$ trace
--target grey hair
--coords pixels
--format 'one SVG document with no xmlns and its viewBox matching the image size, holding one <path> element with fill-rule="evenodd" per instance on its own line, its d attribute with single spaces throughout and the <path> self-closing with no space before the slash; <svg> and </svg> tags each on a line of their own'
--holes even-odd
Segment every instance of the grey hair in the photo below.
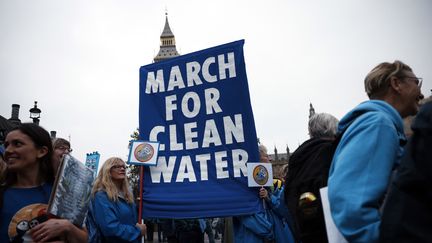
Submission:
<svg viewBox="0 0 432 243">
<path fill-rule="evenodd" d="M 309 120 L 308 127 L 310 137 L 313 138 L 327 137 L 331 138 L 335 137 L 335 136 L 337 132 L 337 127 L 339 122 L 338 119 L 331 115 L 327 113 L 317 113 L 312 116 Z"/>
<path fill-rule="evenodd" d="M 400 78 L 403 77 L 405 71 L 412 71 L 412 69 L 407 65 L 400 61 L 397 60 L 392 63 L 386 62 L 381 63 L 374 68 L 369 72 L 365 78 L 364 82 L 365 90 L 367 94 L 370 99 L 381 98 L 385 95 L 387 91 L 389 86 L 389 82 L 390 78 L 395 76 Z"/>
<path fill-rule="evenodd" d="M 267 154 L 267 150 L 268 151 L 266 147 L 264 145 L 260 144 L 259 147 L 259 152 L 260 154 L 263 153 Z"/>
</svg>

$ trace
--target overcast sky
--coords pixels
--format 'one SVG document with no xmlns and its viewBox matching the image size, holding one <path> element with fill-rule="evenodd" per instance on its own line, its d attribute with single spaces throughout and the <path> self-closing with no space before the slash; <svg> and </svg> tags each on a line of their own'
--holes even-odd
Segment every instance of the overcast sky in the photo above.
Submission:
<svg viewBox="0 0 432 243">
<path fill-rule="evenodd" d="M 139 67 L 151 63 L 159 48 L 159 38 L 165 23 L 165 9 L 167 9 L 170 26 L 176 38 L 177 50 L 184 54 L 245 38 L 245 60 L 257 133 L 262 142 L 273 152 L 275 145 L 282 154 L 288 144 L 292 152 L 307 138 L 308 104 L 312 102 L 317 112 L 331 113 L 339 119 L 354 106 L 367 99 L 363 86 L 364 76 L 381 61 L 401 60 L 411 66 L 417 76 L 424 78 L 422 90 L 426 97 L 431 94 L 432 78 L 432 0 L 325 0 L 274 0 L 265 1 L 251 0 L 220 0 L 216 1 L 198 0 L 138 0 L 98 1 L 78 0 L 70 1 L 48 0 L 0 0 L 0 115 L 10 119 L 12 104 L 21 104 L 20 119 L 24 122 L 30 121 L 28 112 L 36 99 L 42 112 L 40 124 L 48 130 L 56 130 L 59 137 L 71 138 L 74 156 L 84 162 L 86 153 L 97 151 L 101 154 L 101 162 L 112 156 L 127 158 L 130 135 L 138 126 Z"/>
</svg>

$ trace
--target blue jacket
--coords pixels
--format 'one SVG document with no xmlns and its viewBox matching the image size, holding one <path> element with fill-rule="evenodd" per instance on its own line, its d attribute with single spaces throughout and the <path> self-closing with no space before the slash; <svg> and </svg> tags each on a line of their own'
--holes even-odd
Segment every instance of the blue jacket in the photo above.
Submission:
<svg viewBox="0 0 432 243">
<path fill-rule="evenodd" d="M 273 239 L 272 225 L 267 218 L 266 214 L 264 212 L 260 212 L 253 215 L 250 215 L 233 217 L 234 243 L 241 243 L 245 242 L 250 243 L 263 243 L 265 239 L 269 240 Z"/>
<path fill-rule="evenodd" d="M 112 202 L 104 191 L 97 192 L 92 200 L 91 205 L 89 209 L 89 213 L 95 222 L 96 226 L 100 231 L 103 236 L 102 242 L 136 242 L 136 243 L 140 242 L 141 237 L 141 233 L 139 228 L 134 225 L 137 223 L 137 213 L 135 204 L 130 204 L 122 198 L 120 196 L 118 202 Z M 86 226 L 89 227 L 89 233 L 98 230 L 93 228 L 92 224 Z"/>
<path fill-rule="evenodd" d="M 282 189 L 277 189 L 273 191 L 270 195 L 270 200 L 267 204 L 269 208 L 267 211 L 268 217 L 273 226 L 274 236 L 275 242 L 280 243 L 294 243 L 295 241 L 294 237 L 291 230 L 288 222 L 291 221 L 291 216 L 287 207 L 284 200 L 284 187 L 280 188 Z"/>
<path fill-rule="evenodd" d="M 379 209 L 382 204 L 391 175 L 403 154 L 403 146 L 406 142 L 402 118 L 394 108 L 386 102 L 377 100 L 370 100 L 360 104 L 341 119 L 338 127 L 339 131 L 345 131 L 334 154 L 328 182 L 328 193 L 332 217 L 338 229 L 349 242 L 366 242 L 371 243 L 378 242 L 381 217 Z"/>
</svg>

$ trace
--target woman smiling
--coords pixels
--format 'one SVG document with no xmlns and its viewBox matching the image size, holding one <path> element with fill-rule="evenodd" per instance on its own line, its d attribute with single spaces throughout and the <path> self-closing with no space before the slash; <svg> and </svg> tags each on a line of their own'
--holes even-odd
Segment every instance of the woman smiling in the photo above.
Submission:
<svg viewBox="0 0 432 243">
<path fill-rule="evenodd" d="M 0 196 L 0 242 L 18 241 L 26 238 L 30 239 L 28 232 L 32 226 L 45 220 L 42 213 L 46 207 L 39 204 L 47 204 L 49 199 L 54 177 L 53 170 L 51 164 L 51 158 L 53 151 L 50 137 L 47 131 L 38 125 L 32 124 L 23 124 L 8 133 L 5 140 L 5 148 L 4 159 L 7 165 L 5 177 L 1 183 Z M 26 208 L 26 210 L 30 210 L 32 205 L 39 210 L 36 215 L 25 215 L 21 209 Z"/>
<path fill-rule="evenodd" d="M 5 140 L 5 150 L 4 157 L 7 167 L 4 180 L 0 182 L 0 242 L 42 242 L 60 240 L 64 242 L 84 242 L 88 239 L 86 231 L 74 225 L 66 219 L 48 219 L 46 211 L 52 188 L 54 177 L 52 161 L 53 151 L 52 143 L 49 133 L 41 127 L 32 123 L 25 123 L 17 127 L 8 133 Z"/>
</svg>

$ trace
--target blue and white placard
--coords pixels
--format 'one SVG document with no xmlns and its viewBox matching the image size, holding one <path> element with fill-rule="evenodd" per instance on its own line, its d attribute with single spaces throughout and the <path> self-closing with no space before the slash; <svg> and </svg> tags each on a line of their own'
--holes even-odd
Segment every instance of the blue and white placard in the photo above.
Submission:
<svg viewBox="0 0 432 243">
<path fill-rule="evenodd" d="M 253 163 L 249 162 L 248 164 L 247 162 L 248 176 L 248 186 L 251 187 L 258 187 L 271 186 L 273 185 L 273 181 L 272 164 L 270 163 Z"/>
<path fill-rule="evenodd" d="M 135 141 L 131 141 L 131 143 L 128 161 L 129 164 L 142 165 L 148 166 L 157 164 L 157 160 L 159 149 L 159 143 L 157 142 L 150 142 L 146 141 L 134 140 Z"/>
</svg>

